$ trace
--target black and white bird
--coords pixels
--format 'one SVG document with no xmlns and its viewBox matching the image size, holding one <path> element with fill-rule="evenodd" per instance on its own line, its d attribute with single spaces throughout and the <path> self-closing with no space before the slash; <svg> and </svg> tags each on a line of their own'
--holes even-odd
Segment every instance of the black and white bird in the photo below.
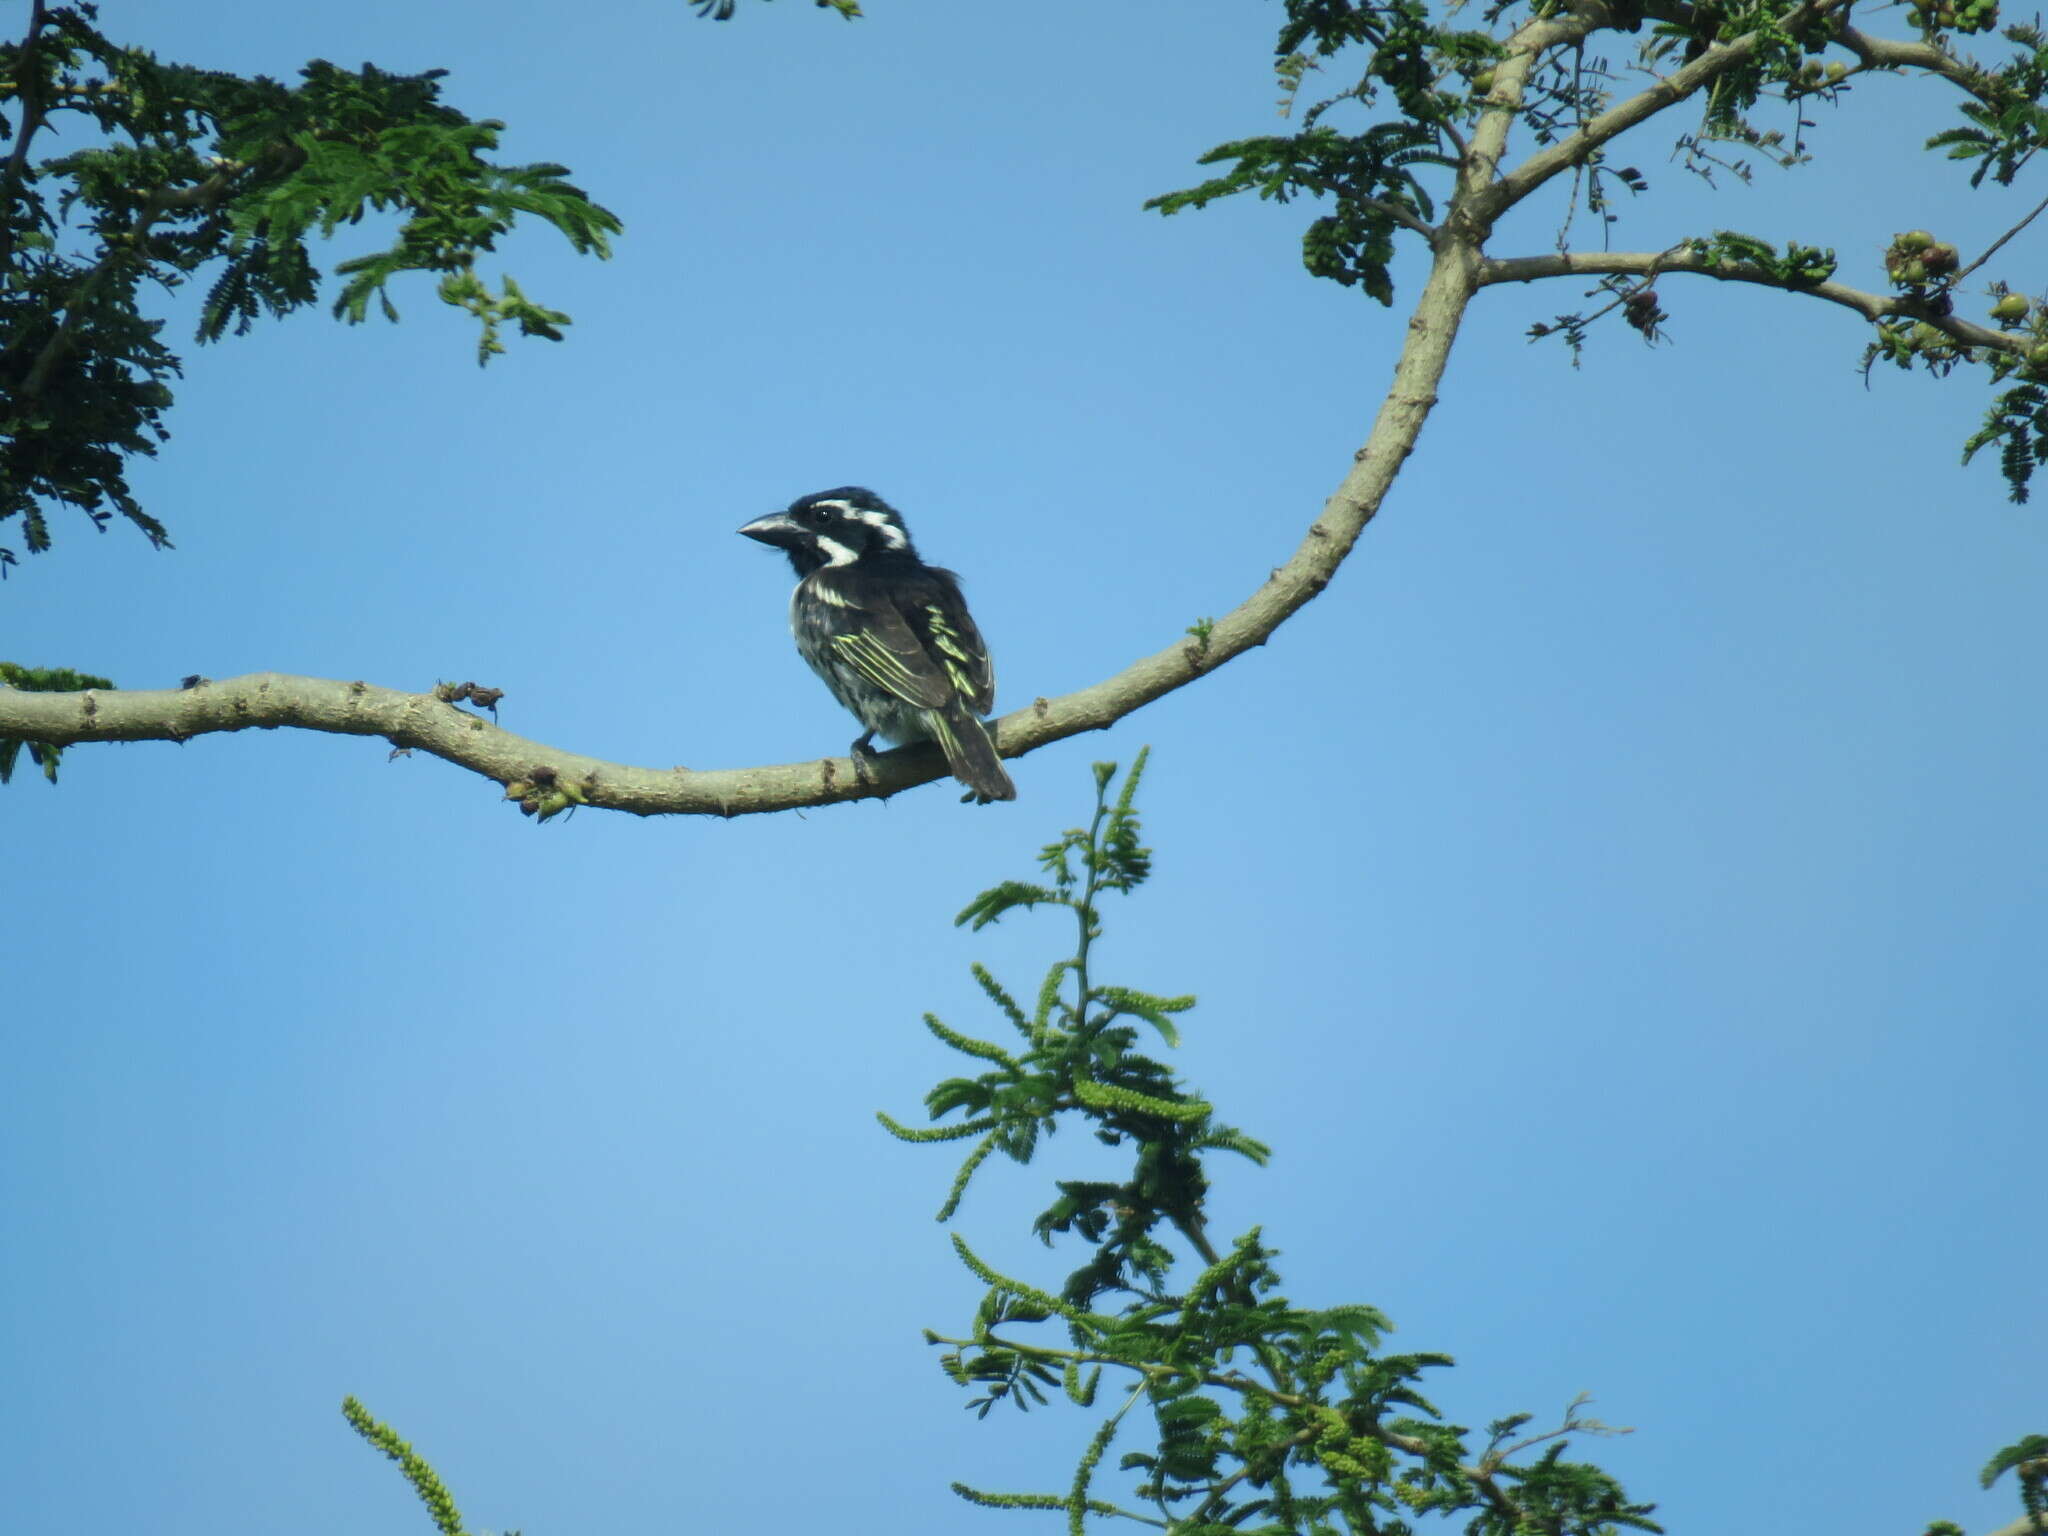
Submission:
<svg viewBox="0 0 2048 1536">
<path fill-rule="evenodd" d="M 898 513 L 875 493 L 861 487 L 843 487 L 797 498 L 786 510 L 748 522 L 739 533 L 785 551 L 800 579 L 791 600 L 790 620 L 799 653 L 866 730 L 851 748 L 857 768 L 865 771 L 877 733 L 897 744 L 929 739 L 939 746 L 952 773 L 979 803 L 1016 798 L 983 720 L 994 702 L 994 667 L 953 573 L 922 562 Z"/>
</svg>

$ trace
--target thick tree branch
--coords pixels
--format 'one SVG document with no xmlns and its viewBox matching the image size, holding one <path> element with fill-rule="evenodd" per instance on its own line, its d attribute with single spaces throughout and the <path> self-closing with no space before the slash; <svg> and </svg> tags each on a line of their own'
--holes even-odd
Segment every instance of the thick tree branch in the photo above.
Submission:
<svg viewBox="0 0 2048 1536">
<path fill-rule="evenodd" d="M 1987 71 L 1933 44 L 1870 36 L 1855 27 L 1844 25 L 1837 30 L 1837 40 L 1868 68 L 1883 69 L 1917 68 L 1948 79 L 1979 100 L 1991 103 L 1993 98 Z"/>
<path fill-rule="evenodd" d="M 1536 152 L 1490 187 L 1474 209 L 1490 223 L 1559 173 L 1585 161 L 1598 148 L 1691 95 L 1753 56 L 1764 40 L 1762 32 L 1751 32 L 1731 41 L 1708 47 L 1699 57 L 1592 119 L 1578 132 Z M 1777 23 L 1779 31 L 1796 33 L 1819 18 L 1845 9 L 1852 0 L 1804 0 L 1785 12 Z"/>
<path fill-rule="evenodd" d="M 33 693 L 0 687 L 0 735 L 66 746 L 85 742 L 189 739 L 200 734 L 282 726 L 377 737 L 443 758 L 502 784 L 530 778 L 538 767 L 576 788 L 586 805 L 643 814 L 752 814 L 891 794 L 940 776 L 937 753 L 919 746 L 883 755 L 871 780 L 857 780 L 849 759 L 734 770 L 649 769 L 611 763 L 526 740 L 430 694 L 409 694 L 370 685 L 262 673 L 182 690 Z M 1009 758 L 1082 732 L 1101 729 L 1266 641 L 1283 622 L 1323 590 L 1378 509 L 1432 409 L 1464 309 L 1478 286 L 1479 254 L 1473 239 L 1448 235 L 1439 238 L 1435 262 L 1410 320 L 1392 382 L 1364 446 L 1289 560 L 1202 636 L 1180 640 L 1091 687 L 1015 711 L 998 722 L 999 749 Z"/>
<path fill-rule="evenodd" d="M 1577 0 L 1565 14 L 1528 20 L 1505 41 L 1503 59 L 1495 71 L 1495 82 L 1486 95 L 1472 141 L 1461 158 L 1449 226 L 1455 220 L 1464 236 L 1482 242 L 1505 203 L 1494 207 L 1489 190 L 1494 184 L 1510 130 L 1519 116 L 1525 98 L 1528 78 L 1544 55 L 1552 49 L 1577 43 L 1612 21 L 1612 11 L 1604 0 Z"/>
<path fill-rule="evenodd" d="M 1078 693 L 1039 699 L 997 722 L 1000 751 L 1011 758 L 1084 731 L 1101 729 L 1259 645 L 1325 588 L 1377 511 L 1429 416 L 1464 311 L 1481 285 L 1569 275 L 1687 273 L 1811 293 L 1873 319 L 1893 313 L 1927 321 L 1964 345 L 2017 350 L 2010 335 L 1927 313 L 1912 298 L 1865 293 L 1835 283 L 1791 283 L 1751 264 L 1709 263 L 1685 247 L 1664 253 L 1563 255 L 1493 260 L 1481 254 L 1495 219 L 1514 203 L 1612 138 L 1706 85 L 1755 53 L 1756 34 L 1719 46 L 1502 176 L 1499 166 L 1531 72 L 1543 56 L 1615 22 L 1609 0 L 1574 0 L 1566 14 L 1528 21 L 1511 36 L 1462 162 L 1447 217 L 1440 228 L 1398 220 L 1430 241 L 1434 259 L 1370 434 L 1344 478 L 1284 565 L 1203 634 L 1176 642 Z M 430 753 L 504 784 L 551 773 L 588 805 L 643 814 L 748 814 L 888 795 L 940 776 L 937 753 L 919 746 L 884 755 L 871 778 L 858 780 L 848 759 L 729 770 L 654 769 L 611 763 L 526 740 L 438 698 L 347 682 L 255 674 L 185 691 L 46 694 L 0 688 L 0 736 L 67 745 L 91 741 L 183 739 L 214 732 L 285 726 L 383 738 L 398 746 Z M 1794 29 L 1846 6 L 1849 0 L 1804 0 L 1786 12 L 1781 25 Z M 211 183 L 192 192 L 202 205 L 219 193 Z"/>
<path fill-rule="evenodd" d="M 1669 273 L 1700 275 L 1720 281 L 1744 283 L 1815 297 L 1848 308 L 1872 322 L 1889 317 L 1909 318 L 1937 327 L 1963 346 L 1988 348 L 2022 355 L 2028 338 L 1937 313 L 1927 305 L 1906 295 L 1872 293 L 1835 282 L 1810 283 L 1791 279 L 1751 263 L 1706 258 L 1685 245 L 1663 252 L 1601 252 L 1548 254 L 1509 258 L 1484 258 L 1477 279 L 1481 287 L 1564 276 L 1638 275 L 1653 278 Z"/>
</svg>

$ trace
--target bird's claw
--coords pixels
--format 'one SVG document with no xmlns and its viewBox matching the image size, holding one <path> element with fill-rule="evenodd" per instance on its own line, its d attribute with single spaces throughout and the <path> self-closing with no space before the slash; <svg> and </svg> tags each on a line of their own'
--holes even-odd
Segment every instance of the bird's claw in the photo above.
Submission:
<svg viewBox="0 0 2048 1536">
<path fill-rule="evenodd" d="M 866 736 L 851 743 L 850 751 L 856 782 L 865 783 L 872 781 L 874 766 L 880 755 L 873 747 Z"/>
</svg>

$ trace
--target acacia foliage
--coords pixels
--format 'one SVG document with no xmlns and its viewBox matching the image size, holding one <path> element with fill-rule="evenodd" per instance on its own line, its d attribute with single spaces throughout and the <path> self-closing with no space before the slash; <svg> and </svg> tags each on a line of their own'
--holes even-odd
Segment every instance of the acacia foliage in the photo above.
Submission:
<svg viewBox="0 0 2048 1536">
<path fill-rule="evenodd" d="M 0 48 L 0 526 L 18 518 L 20 545 L 33 554 L 51 546 L 50 509 L 70 506 L 103 527 L 118 513 L 160 547 L 169 531 L 136 500 L 125 474 L 130 455 L 155 453 L 182 363 L 146 302 L 152 292 L 207 281 L 196 339 L 206 343 L 317 302 L 323 278 L 312 244 L 377 213 L 397 220 L 389 245 L 338 263 L 332 313 L 355 324 L 375 310 L 395 321 L 392 280 L 416 271 L 433 277 L 437 297 L 479 321 L 478 361 L 503 351 L 504 330 L 558 340 L 569 317 L 530 298 L 509 275 L 493 291 L 477 264 L 525 216 L 553 226 L 577 251 L 603 257 L 621 224 L 550 163 L 505 166 L 492 160 L 502 123 L 472 119 L 441 101 L 441 69 L 411 75 L 311 61 L 294 84 L 174 63 L 108 38 L 91 3 L 51 6 L 35 1 L 25 36 Z M 36 157 L 61 126 L 68 153 Z M 0 574 L 16 551 L 0 545 Z"/>
<path fill-rule="evenodd" d="M 1437 246 L 1446 235 L 1486 249 L 1499 215 L 1549 182 L 1558 190 L 1556 251 L 1610 251 L 1625 203 L 1652 190 L 1638 164 L 1674 163 L 1708 180 L 1815 162 L 1815 115 L 1861 89 L 1920 85 L 1948 96 L 1958 117 L 1925 145 L 1966 172 L 1973 189 L 2011 189 L 2048 140 L 2048 35 L 2034 18 L 2003 25 L 1999 0 L 1917 0 L 1904 7 L 1864 0 L 1502 0 L 1483 6 L 1433 6 L 1422 0 L 1287 0 L 1276 48 L 1283 112 L 1298 118 L 1293 131 L 1228 141 L 1201 158 L 1220 173 L 1146 205 L 1168 215 L 1238 194 L 1318 204 L 1301 242 L 1306 269 L 1391 304 L 1391 264 L 1404 237 Z M 1930 231 L 1902 231 L 1891 247 L 1850 261 L 1850 280 L 1867 275 L 1866 289 L 1828 296 L 1864 310 L 1871 324 L 1862 359 L 1946 376 L 1963 367 L 1994 387 L 1993 403 L 1962 457 L 1995 445 L 2012 500 L 2025 501 L 2034 468 L 2048 459 L 2048 312 L 2027 268 L 1983 271 L 2005 242 L 2044 210 L 2037 206 L 1975 259 Z M 1786 231 L 1774 238 L 1704 228 L 1662 248 L 1670 266 L 1712 277 L 1817 292 L 1842 265 L 1820 231 Z M 1594 321 L 1616 314 L 1652 342 L 1665 337 L 1654 252 L 1629 272 L 1607 271 L 1589 307 L 1532 327 L 1531 337 L 1558 336 L 1576 352 Z M 1481 125 L 1510 118 L 1508 144 L 1535 151 L 1570 150 L 1519 186 L 1510 161 L 1459 208 L 1447 194 L 1470 163 Z"/>
<path fill-rule="evenodd" d="M 1051 964 L 1029 1008 L 981 966 L 973 974 L 1018 1043 L 973 1039 L 926 1015 L 932 1034 L 980 1068 L 939 1083 L 924 1100 L 934 1122 L 959 1113 L 959 1121 L 918 1130 L 881 1116 L 889 1132 L 908 1142 L 972 1141 L 939 1216 L 950 1219 L 979 1166 L 995 1151 L 1023 1163 L 1065 1125 L 1128 1157 L 1121 1178 L 1061 1180 L 1031 1228 L 1045 1243 L 1076 1241 L 1080 1262 L 1055 1289 L 997 1271 L 956 1234 L 954 1249 L 985 1290 L 965 1332 L 926 1335 L 980 1416 L 1005 1402 L 1026 1410 L 1058 1395 L 1102 1414 L 1064 1491 L 995 1492 L 953 1485 L 979 1506 L 1063 1512 L 1073 1533 L 1091 1518 L 1127 1518 L 1189 1535 L 1405 1531 L 1423 1515 L 1468 1515 L 1473 1532 L 1569 1535 L 1660 1529 L 1609 1473 L 1565 1456 L 1569 1436 L 1608 1432 L 1573 1405 L 1557 1430 L 1526 1436 L 1527 1413 L 1495 1421 L 1475 1453 L 1471 1430 L 1445 1421 L 1422 1391 L 1422 1377 L 1453 1362 L 1443 1353 L 1382 1351 L 1388 1320 L 1371 1305 L 1301 1306 L 1282 1294 L 1277 1252 L 1256 1226 L 1220 1249 L 1208 1235 L 1206 1157 L 1224 1151 L 1263 1165 L 1268 1148 L 1230 1125 L 1141 1043 L 1146 1030 L 1171 1047 L 1193 999 L 1101 983 L 1091 967 L 1108 894 L 1133 892 L 1152 871 L 1134 799 L 1146 764 L 1142 753 L 1118 788 L 1115 764 L 1096 764 L 1093 816 L 1043 848 L 1038 880 L 1005 881 L 980 894 L 957 918 L 977 929 L 1019 909 L 1065 907 L 1076 921 L 1076 950 Z M 1119 1439 L 1124 1487 L 1106 1491 L 1102 1462 Z"/>
<path fill-rule="evenodd" d="M 1408 1536 L 1430 1517 L 1451 1517 L 1470 1536 L 1609 1536 L 1628 1530 L 1659 1532 L 1653 1509 L 1598 1465 L 1570 1456 L 1575 1440 L 1621 1433 L 1569 1404 L 1553 1428 L 1531 1430 L 1533 1414 L 1507 1413 L 1479 1432 L 1447 1419 L 1424 1392 L 1423 1377 L 1454 1364 L 1448 1354 L 1383 1350 L 1391 1323 L 1370 1304 L 1301 1305 L 1283 1294 L 1276 1249 L 1256 1225 L 1222 1247 L 1208 1235 L 1208 1156 L 1223 1151 L 1265 1166 L 1269 1148 L 1231 1125 L 1145 1046 L 1148 1034 L 1171 1048 L 1195 999 L 1102 983 L 1094 970 L 1106 896 L 1134 892 L 1153 872 L 1135 801 L 1148 754 L 1141 752 L 1119 787 L 1114 763 L 1095 764 L 1092 817 L 1042 848 L 1037 879 L 1001 881 L 973 899 L 955 921 L 978 929 L 1020 910 L 1061 907 L 1073 915 L 1076 947 L 1048 968 L 1029 1005 L 978 964 L 972 974 L 1014 1041 L 971 1037 L 927 1013 L 930 1033 L 975 1065 L 927 1093 L 928 1129 L 879 1116 L 889 1133 L 912 1144 L 970 1142 L 938 1215 L 950 1221 L 978 1170 L 994 1152 L 1025 1164 L 1062 1128 L 1091 1135 L 1126 1165 L 1120 1178 L 1060 1179 L 1030 1229 L 1049 1248 L 1065 1245 L 1079 1260 L 1061 1282 L 1042 1283 L 998 1271 L 956 1233 L 953 1249 L 983 1291 L 965 1330 L 924 1335 L 981 1418 L 1006 1403 L 1025 1411 L 1060 1398 L 1097 1418 L 1064 1489 L 992 1492 L 955 1482 L 955 1493 L 981 1507 L 1060 1514 L 1072 1536 L 1094 1521 L 1128 1521 L 1186 1536 Z M 1986 1487 L 2014 1470 L 2029 1528 L 2048 1536 L 2048 1437 L 2027 1436 L 1998 1452 L 1981 1476 Z M 1944 1521 L 1928 1536 L 1962 1536 Z"/>
<path fill-rule="evenodd" d="M 1256 1225 L 1220 1251 L 1207 1233 L 1208 1155 L 1224 1151 L 1265 1166 L 1268 1147 L 1216 1118 L 1215 1107 L 1142 1046 L 1148 1031 L 1170 1049 L 1196 1000 L 1101 982 L 1093 970 L 1107 896 L 1134 892 L 1153 872 L 1135 801 L 1149 754 L 1142 751 L 1119 786 L 1116 764 L 1095 764 L 1092 816 L 1042 848 L 1037 878 L 1001 881 L 974 898 L 955 921 L 979 929 L 1017 911 L 1062 907 L 1074 917 L 1075 949 L 1051 964 L 1029 1006 L 979 964 L 972 974 L 1016 1043 L 970 1037 L 927 1013 L 926 1029 L 975 1065 L 926 1094 L 928 1129 L 877 1116 L 891 1134 L 914 1145 L 972 1142 L 938 1214 L 950 1221 L 979 1168 L 996 1152 L 1025 1165 L 1060 1130 L 1084 1131 L 1128 1162 L 1121 1178 L 1061 1179 L 1030 1227 L 1049 1249 L 1065 1243 L 1080 1259 L 1063 1281 L 1042 1284 L 998 1271 L 956 1233 L 952 1247 L 982 1291 L 969 1325 L 958 1333 L 925 1332 L 950 1380 L 975 1394 L 966 1405 L 984 1420 L 1005 1403 L 1025 1412 L 1060 1399 L 1097 1417 L 1063 1489 L 994 1492 L 955 1482 L 954 1492 L 979 1507 L 1059 1516 L 1072 1536 L 1101 1521 L 1126 1521 L 1184 1536 L 1409 1536 L 1431 1517 L 1448 1517 L 1470 1536 L 1604 1536 L 1659 1529 L 1652 1504 L 1633 1498 L 1607 1470 L 1569 1457 L 1573 1440 L 1624 1433 L 1584 1414 L 1585 1397 L 1570 1402 L 1554 1428 L 1532 1430 L 1532 1414 L 1508 1413 L 1479 1432 L 1447 1420 L 1422 1390 L 1424 1375 L 1453 1366 L 1448 1354 L 1383 1350 L 1391 1322 L 1368 1303 L 1301 1306 L 1282 1293 L 1277 1250 Z M 432 1465 L 352 1396 L 341 1407 L 354 1432 L 397 1465 L 441 1536 L 468 1536 L 454 1500 Z M 1979 1475 L 1987 1489 L 2012 1473 L 2024 1514 L 1995 1536 L 2048 1536 L 2048 1436 L 2030 1434 L 1997 1451 Z M 1960 1525 L 1938 1520 L 1925 1536 L 1964 1536 Z"/>
</svg>

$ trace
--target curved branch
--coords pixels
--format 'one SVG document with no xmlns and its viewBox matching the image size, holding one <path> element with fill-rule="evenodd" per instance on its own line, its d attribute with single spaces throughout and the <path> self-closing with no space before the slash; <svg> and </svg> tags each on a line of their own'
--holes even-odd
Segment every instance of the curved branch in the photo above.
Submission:
<svg viewBox="0 0 2048 1536">
<path fill-rule="evenodd" d="M 1488 189 L 1483 209 L 1488 220 L 1495 219 L 1561 172 L 1579 164 L 1607 142 L 1692 95 L 1724 73 L 1749 59 L 1765 41 L 1762 31 L 1753 31 L 1733 40 L 1707 48 L 1699 57 L 1592 119 L 1581 130 L 1533 154 Z M 1845 10 L 1852 0 L 1803 0 L 1780 16 L 1776 26 L 1779 31 L 1795 32 L 1818 19 Z"/>
<path fill-rule="evenodd" d="M 1871 36 L 1852 26 L 1842 25 L 1835 34 L 1841 45 L 1856 55 L 1863 66 L 1875 69 L 1917 68 L 1947 79 L 1981 101 L 1995 105 L 1987 71 L 1927 42 L 1914 42 Z"/>
<path fill-rule="evenodd" d="M 1874 293 L 1831 281 L 1813 283 L 1787 278 L 1753 263 L 1708 259 L 1683 244 L 1666 252 L 1609 252 L 1567 253 L 1481 260 L 1478 278 L 1481 287 L 1564 276 L 1638 275 L 1654 278 L 1667 273 L 1698 275 L 1721 281 L 1751 284 L 1816 297 L 1847 308 L 1871 323 L 1889 317 L 1909 318 L 1939 328 L 1962 346 L 1987 348 L 2021 355 L 2027 338 L 1934 312 L 1929 306 L 1904 295 Z"/>
<path fill-rule="evenodd" d="M 185 740 L 200 734 L 285 726 L 383 738 L 398 747 L 425 751 L 503 784 L 530 778 L 541 768 L 575 789 L 587 805 L 642 814 L 751 814 L 888 795 L 938 777 L 944 771 L 936 752 L 922 745 L 884 754 L 869 779 L 857 779 L 849 758 L 737 770 L 650 769 L 611 763 L 526 740 L 431 694 L 410 694 L 371 685 L 261 673 L 181 690 L 36 693 L 0 687 L 0 735 L 63 746 L 95 741 Z M 1475 239 L 1439 233 L 1435 260 L 1407 329 L 1392 383 L 1364 446 L 1289 560 L 1203 635 L 1181 639 L 1089 688 L 1054 699 L 1041 698 L 996 723 L 999 751 L 1010 758 L 1084 731 L 1101 729 L 1257 646 L 1325 588 L 1380 505 L 1430 413 L 1462 315 L 1478 285 L 1480 257 Z"/>
<path fill-rule="evenodd" d="M 1520 116 L 1529 77 L 1547 51 L 1577 43 L 1613 21 L 1607 0 L 1575 0 L 1567 14 L 1533 18 L 1518 28 L 1503 44 L 1503 59 L 1495 71 L 1495 82 L 1483 99 L 1479 120 L 1470 145 L 1461 156 L 1452 216 L 1468 236 L 1481 241 L 1505 204 L 1494 205 L 1489 199 L 1510 130 Z"/>
<path fill-rule="evenodd" d="M 1922 311 L 1912 300 L 1868 294 L 1834 284 L 1793 284 L 1748 264 L 1710 265 L 1690 252 L 1566 255 L 1490 260 L 1481 251 L 1496 216 L 1548 179 L 1622 131 L 1699 89 L 1756 50 L 1756 34 L 1710 48 L 1698 59 L 1502 176 L 1498 167 L 1530 70 L 1543 52 L 1612 22 L 1609 0 L 1573 0 L 1567 14 L 1528 21 L 1512 35 L 1459 172 L 1450 214 L 1438 229 L 1409 227 L 1430 240 L 1434 259 L 1373 427 L 1350 469 L 1285 564 L 1204 634 L 1176 641 L 1088 688 L 1054 699 L 1040 698 L 996 723 L 1000 752 L 1009 758 L 1116 721 L 1261 644 L 1327 585 L 1379 508 L 1436 402 L 1436 392 L 1467 305 L 1482 285 L 1574 274 L 1686 272 L 1813 293 L 1873 318 L 1894 313 L 1925 320 L 1966 345 L 2018 349 L 2013 337 Z M 261 673 L 184 690 L 50 694 L 0 688 L 0 737 L 67 745 L 92 741 L 185 740 L 200 734 L 282 726 L 377 737 L 445 759 L 502 784 L 548 776 L 575 789 L 579 803 L 640 814 L 741 815 L 890 795 L 942 775 L 938 753 L 922 745 L 884 754 L 869 777 L 857 778 L 849 758 L 730 770 L 654 769 L 611 763 L 526 740 L 431 694 L 411 694 L 369 685 Z M 1845 8 L 1849 0 L 1801 0 L 1782 19 L 1790 27 Z"/>
</svg>

